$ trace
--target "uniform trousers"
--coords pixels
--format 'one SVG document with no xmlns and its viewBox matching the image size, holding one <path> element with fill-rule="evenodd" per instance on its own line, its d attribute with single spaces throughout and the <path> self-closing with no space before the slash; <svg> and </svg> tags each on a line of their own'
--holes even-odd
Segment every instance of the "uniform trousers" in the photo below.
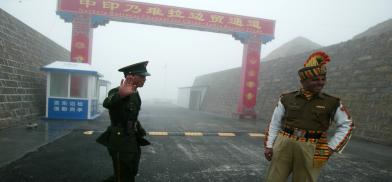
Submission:
<svg viewBox="0 0 392 182">
<path fill-rule="evenodd" d="M 134 182 L 135 180 L 135 176 L 137 175 L 138 171 L 139 163 L 141 155 L 141 149 L 139 145 L 136 152 L 119 152 L 115 150 L 109 149 L 108 150 L 111 157 L 114 171 L 115 182 Z"/>
<path fill-rule="evenodd" d="M 269 167 L 267 171 L 266 180 L 264 181 L 271 182 L 286 182 L 290 174 L 292 173 L 292 182 L 316 182 L 320 172 L 321 168 L 317 168 L 313 167 L 313 159 L 315 152 L 316 147 L 316 143 L 307 141 L 299 141 L 294 138 L 291 138 L 280 133 L 279 133 L 275 142 L 273 146 L 273 154 L 271 162 Z"/>
</svg>

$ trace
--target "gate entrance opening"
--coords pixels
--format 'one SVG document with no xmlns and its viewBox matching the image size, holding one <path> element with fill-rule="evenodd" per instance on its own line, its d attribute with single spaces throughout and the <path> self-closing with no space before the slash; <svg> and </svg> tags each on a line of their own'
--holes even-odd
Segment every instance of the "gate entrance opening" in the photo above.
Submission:
<svg viewBox="0 0 392 182">
<path fill-rule="evenodd" d="M 134 23 L 153 25 L 196 30 L 228 34 L 232 35 L 235 39 L 240 41 L 243 45 L 242 71 L 240 85 L 240 95 L 237 104 L 237 110 L 235 116 L 239 118 L 257 118 L 254 109 L 258 89 L 258 79 L 260 67 L 260 53 L 261 45 L 271 41 L 274 37 L 275 20 L 271 20 L 252 17 L 209 11 L 146 3 L 122 0 L 58 0 L 57 14 L 67 22 L 72 22 L 71 62 L 79 62 L 91 64 L 91 53 L 93 33 L 93 28 L 107 24 L 110 20 Z"/>
</svg>

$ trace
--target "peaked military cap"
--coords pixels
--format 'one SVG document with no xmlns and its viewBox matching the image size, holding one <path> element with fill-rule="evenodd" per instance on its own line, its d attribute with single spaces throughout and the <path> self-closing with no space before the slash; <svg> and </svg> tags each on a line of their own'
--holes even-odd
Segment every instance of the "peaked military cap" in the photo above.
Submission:
<svg viewBox="0 0 392 182">
<path fill-rule="evenodd" d="M 307 80 L 305 79 L 316 77 L 320 75 L 326 75 L 327 72 L 326 65 L 330 60 L 329 56 L 324 52 L 320 51 L 319 51 L 312 53 L 306 61 L 305 60 L 304 67 L 299 70 L 298 73 L 301 80 Z"/>
<path fill-rule="evenodd" d="M 147 67 L 148 61 L 144 61 L 142 62 L 136 63 L 119 69 L 118 71 L 123 72 L 125 76 L 129 74 L 132 74 L 146 76 L 150 76 L 151 74 L 147 72 L 146 65 Z"/>
</svg>

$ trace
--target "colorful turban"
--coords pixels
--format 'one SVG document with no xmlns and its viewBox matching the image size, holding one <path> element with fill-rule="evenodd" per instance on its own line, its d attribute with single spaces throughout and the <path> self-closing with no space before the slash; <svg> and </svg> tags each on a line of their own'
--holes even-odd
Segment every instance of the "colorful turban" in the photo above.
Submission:
<svg viewBox="0 0 392 182">
<path fill-rule="evenodd" d="M 326 75 L 326 65 L 330 60 L 329 56 L 324 52 L 320 51 L 312 53 L 304 64 L 304 68 L 301 68 L 298 72 L 299 76 L 301 80 L 305 80 L 311 78 L 316 77 L 320 75 Z"/>
</svg>

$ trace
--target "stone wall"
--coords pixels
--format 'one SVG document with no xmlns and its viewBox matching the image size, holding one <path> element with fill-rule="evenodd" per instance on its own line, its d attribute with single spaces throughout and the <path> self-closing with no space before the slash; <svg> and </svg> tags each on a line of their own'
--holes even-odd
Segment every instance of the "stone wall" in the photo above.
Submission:
<svg viewBox="0 0 392 182">
<path fill-rule="evenodd" d="M 322 48 L 322 50 L 327 52 L 331 56 L 331 61 L 328 65 L 328 76 L 327 84 L 324 91 L 332 95 L 340 97 L 342 101 L 348 108 L 355 122 L 356 128 L 354 132 L 354 136 L 383 144 L 392 145 L 392 32 L 388 32 L 380 35 L 353 40 Z M 299 88 L 299 82 L 297 74 L 297 70 L 301 67 L 311 52 L 307 52 L 290 57 L 281 58 L 261 63 L 261 68 L 259 76 L 259 92 L 257 98 L 257 104 L 255 108 L 260 122 L 269 122 L 271 116 L 274 108 L 278 100 L 280 93 L 293 91 Z M 216 73 L 200 76 L 194 81 L 194 86 L 201 85 L 207 85 L 208 89 L 202 106 L 202 110 L 228 116 L 235 112 L 239 94 L 240 68 L 237 68 Z"/>
<path fill-rule="evenodd" d="M 0 129 L 20 125 L 28 122 L 44 115 L 45 111 L 46 85 L 46 78 L 45 74 L 39 70 L 42 66 L 50 63 L 55 60 L 61 60 L 65 61 L 69 60 L 69 51 L 60 46 L 7 13 L 0 8 Z"/>
</svg>

